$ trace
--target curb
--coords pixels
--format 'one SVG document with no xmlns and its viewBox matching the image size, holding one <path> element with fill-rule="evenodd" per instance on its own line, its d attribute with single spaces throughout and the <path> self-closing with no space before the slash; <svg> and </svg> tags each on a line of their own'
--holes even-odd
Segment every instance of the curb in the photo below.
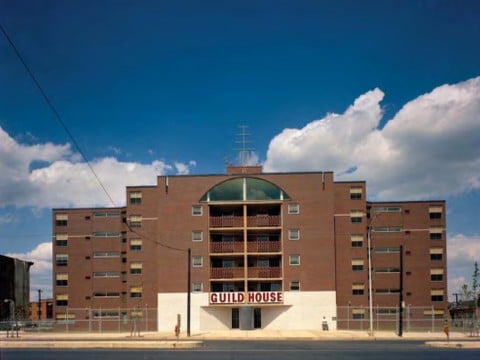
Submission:
<svg viewBox="0 0 480 360">
<path fill-rule="evenodd" d="M 111 341 L 101 340 L 87 341 L 55 340 L 45 341 L 40 340 L 36 341 L 0 341 L 0 348 L 46 348 L 77 349 L 84 348 L 110 349 L 114 348 L 119 349 L 131 349 L 181 349 L 198 348 L 203 346 L 203 341 L 126 341 Z"/>
</svg>

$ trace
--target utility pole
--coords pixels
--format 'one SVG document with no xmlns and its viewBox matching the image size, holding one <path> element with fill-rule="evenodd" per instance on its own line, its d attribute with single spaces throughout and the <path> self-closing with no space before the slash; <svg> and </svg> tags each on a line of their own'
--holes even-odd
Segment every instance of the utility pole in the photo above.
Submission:
<svg viewBox="0 0 480 360">
<path fill-rule="evenodd" d="M 402 337 L 403 333 L 403 245 L 401 245 L 400 248 L 400 283 L 399 304 L 399 319 L 398 336 Z"/>
<path fill-rule="evenodd" d="M 38 289 L 38 307 L 37 311 L 38 317 L 38 321 L 41 321 L 41 317 L 42 313 L 41 308 L 41 296 L 42 290 L 40 289 Z"/>
<path fill-rule="evenodd" d="M 190 320 L 191 312 L 191 248 L 188 248 L 188 259 L 187 264 L 188 268 L 187 273 L 187 335 L 189 338 L 191 334 L 190 331 L 190 324 L 191 318 Z"/>
</svg>

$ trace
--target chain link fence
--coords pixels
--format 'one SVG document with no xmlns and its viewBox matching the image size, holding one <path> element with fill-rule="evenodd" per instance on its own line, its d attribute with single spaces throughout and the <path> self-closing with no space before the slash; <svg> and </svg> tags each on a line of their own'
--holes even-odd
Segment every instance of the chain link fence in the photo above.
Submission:
<svg viewBox="0 0 480 360">
<path fill-rule="evenodd" d="M 157 309 L 148 307 L 127 309 L 123 308 L 70 308 L 66 307 L 60 314 L 57 309 L 56 319 L 37 321 L 26 321 L 18 320 L 18 326 L 27 331 L 92 332 L 130 332 L 133 336 L 138 335 L 142 332 L 157 332 Z M 472 313 L 464 313 L 451 319 L 448 309 L 442 310 L 429 306 L 420 307 L 406 306 L 400 315 L 399 307 L 384 307 L 374 306 L 371 319 L 373 331 L 398 331 L 401 318 L 403 332 L 438 332 L 443 331 L 447 325 L 450 331 L 456 331 L 478 336 L 478 324 Z M 370 315 L 368 306 L 347 306 L 337 308 L 336 324 L 338 330 L 347 330 L 370 331 Z M 6 321 L 2 327 L 12 327 Z M 173 333 L 176 324 L 171 324 Z"/>
</svg>

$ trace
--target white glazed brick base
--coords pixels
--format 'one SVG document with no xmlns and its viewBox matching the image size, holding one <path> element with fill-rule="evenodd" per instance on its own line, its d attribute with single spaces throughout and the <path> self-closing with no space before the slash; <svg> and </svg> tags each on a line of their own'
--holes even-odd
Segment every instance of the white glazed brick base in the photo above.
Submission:
<svg viewBox="0 0 480 360">
<path fill-rule="evenodd" d="M 322 321 L 327 321 L 330 330 L 336 330 L 336 296 L 335 291 L 324 291 L 322 292 L 284 292 L 284 305 L 253 305 L 262 308 L 262 328 L 274 330 L 303 330 L 322 329 Z M 208 293 L 192 293 L 191 298 L 191 332 L 226 330 L 231 329 L 231 308 L 235 305 L 213 306 L 209 305 Z M 186 333 L 187 315 L 187 293 L 158 293 L 158 331 L 173 331 L 177 322 L 177 314 L 181 314 L 181 331 Z"/>
</svg>

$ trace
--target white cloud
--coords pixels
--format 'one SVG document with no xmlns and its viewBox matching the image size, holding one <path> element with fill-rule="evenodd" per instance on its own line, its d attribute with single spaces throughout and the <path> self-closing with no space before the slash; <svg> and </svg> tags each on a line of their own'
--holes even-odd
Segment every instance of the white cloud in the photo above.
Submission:
<svg viewBox="0 0 480 360">
<path fill-rule="evenodd" d="M 190 168 L 196 166 L 196 162 L 192 160 L 187 164 L 186 164 L 179 162 L 175 162 L 174 165 L 178 174 L 181 175 L 188 175 L 190 172 Z"/>
<path fill-rule="evenodd" d="M 37 245 L 32 251 L 25 253 L 14 253 L 4 254 L 7 256 L 20 259 L 26 261 L 31 261 L 35 264 L 30 269 L 30 300 L 36 300 L 38 296 L 37 290 L 40 289 L 43 291 L 43 298 L 52 297 L 52 242 L 45 242 Z"/>
<path fill-rule="evenodd" d="M 0 203 L 2 207 L 12 205 L 19 207 L 29 206 L 37 208 L 60 207 L 112 206 L 111 202 L 90 168 L 94 169 L 95 173 L 117 206 L 123 205 L 125 201 L 125 187 L 129 185 L 147 185 L 156 183 L 156 177 L 171 170 L 175 167 L 160 160 L 153 161 L 149 164 L 144 164 L 132 162 L 122 162 L 112 157 L 108 157 L 92 160 L 89 165 L 81 161 L 78 154 L 72 152 L 69 145 L 55 145 L 50 143 L 34 145 L 22 145 L 9 136 L 4 130 L 0 128 Z M 197 164 L 191 160 L 188 164 L 176 163 L 175 168 L 182 174 L 188 174 L 191 168 Z"/>
<path fill-rule="evenodd" d="M 449 296 L 450 300 L 454 300 L 453 293 L 459 293 L 462 285 L 467 284 L 471 287 L 472 281 L 472 277 L 474 269 L 474 264 L 476 260 L 480 264 L 480 235 L 467 236 L 463 234 L 450 234 L 447 239 L 447 254 L 448 282 Z"/>
<path fill-rule="evenodd" d="M 312 122 L 301 129 L 286 129 L 271 141 L 264 166 L 266 171 L 288 171 L 301 170 L 310 171 L 335 170 L 337 180 L 367 180 L 371 199 L 391 200 L 439 198 L 480 188 L 480 101 L 480 76 L 454 85 L 444 85 L 407 103 L 382 129 L 377 129 L 382 116 L 380 104 L 384 93 L 377 88 L 362 95 L 342 114 L 328 114 L 324 118 Z"/>
</svg>

